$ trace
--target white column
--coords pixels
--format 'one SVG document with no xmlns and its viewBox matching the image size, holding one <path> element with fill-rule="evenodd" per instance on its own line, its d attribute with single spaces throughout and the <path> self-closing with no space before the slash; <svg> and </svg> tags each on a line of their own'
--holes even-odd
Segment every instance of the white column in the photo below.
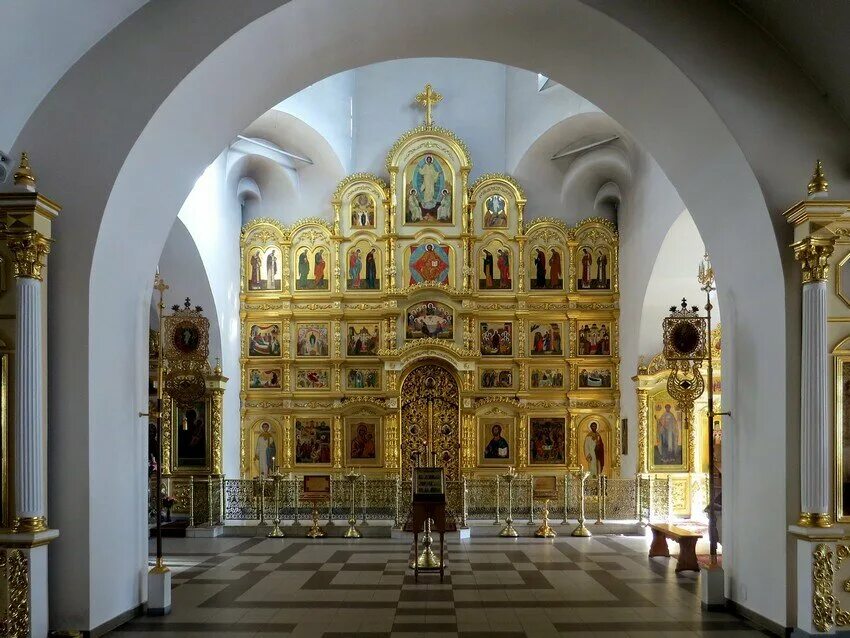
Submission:
<svg viewBox="0 0 850 638">
<path fill-rule="evenodd" d="M 827 420 L 828 380 L 827 357 L 827 283 L 825 279 L 815 279 L 804 284 L 802 288 L 801 416 L 801 524 L 821 526 L 830 524 L 830 487 L 831 455 L 830 434 Z"/>
<path fill-rule="evenodd" d="M 17 295 L 17 334 L 15 378 L 15 500 L 19 531 L 36 532 L 46 528 L 45 513 L 43 406 L 43 376 L 41 306 L 42 280 L 32 277 L 20 276 L 16 279 Z"/>
</svg>

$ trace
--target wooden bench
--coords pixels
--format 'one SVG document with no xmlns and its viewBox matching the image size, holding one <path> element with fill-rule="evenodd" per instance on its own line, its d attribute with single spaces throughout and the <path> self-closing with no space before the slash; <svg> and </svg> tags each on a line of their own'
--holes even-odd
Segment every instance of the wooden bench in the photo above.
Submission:
<svg viewBox="0 0 850 638">
<path fill-rule="evenodd" d="M 702 538 L 702 534 L 669 524 L 650 524 L 653 534 L 653 539 L 649 551 L 649 558 L 661 556 L 670 557 L 667 541 L 668 538 L 677 542 L 680 549 L 675 572 L 690 571 L 699 571 L 695 549 L 697 541 Z"/>
</svg>

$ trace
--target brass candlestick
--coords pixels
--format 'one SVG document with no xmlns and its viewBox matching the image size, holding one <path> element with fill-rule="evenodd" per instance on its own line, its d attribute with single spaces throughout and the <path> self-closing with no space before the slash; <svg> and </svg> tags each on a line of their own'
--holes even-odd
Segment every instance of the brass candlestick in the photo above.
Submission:
<svg viewBox="0 0 850 638">
<path fill-rule="evenodd" d="M 280 526 L 280 477 L 277 473 L 273 478 L 275 491 L 275 509 L 273 521 L 273 527 L 266 537 L 270 538 L 282 538 L 285 536 Z"/>
<path fill-rule="evenodd" d="M 596 493 L 597 497 L 597 519 L 594 524 L 599 525 L 603 524 L 603 491 L 602 487 L 603 483 L 603 478 L 600 473 L 597 477 L 597 489 Z"/>
<path fill-rule="evenodd" d="M 499 536 L 504 537 L 509 537 L 513 538 L 518 537 L 518 533 L 513 526 L 512 513 L 512 484 L 516 476 L 515 470 L 512 465 L 503 477 L 508 485 L 508 498 L 507 515 L 505 521 L 505 525 L 499 533 Z"/>
<path fill-rule="evenodd" d="M 312 507 L 312 527 L 307 531 L 306 536 L 310 538 L 321 538 L 326 536 L 325 531 L 319 526 L 319 512 L 316 499 L 311 501 Z"/>
<path fill-rule="evenodd" d="M 578 526 L 571 532 L 571 536 L 576 537 L 591 537 L 592 535 L 585 525 L 585 482 L 589 475 L 589 472 L 582 472 L 580 479 L 580 508 L 578 522 Z"/>
<path fill-rule="evenodd" d="M 549 503 L 549 499 L 546 499 L 544 505 L 542 512 L 543 522 L 541 526 L 535 531 L 535 536 L 542 538 L 555 538 L 557 535 L 554 529 L 549 526 L 549 508 L 548 510 Z"/>
<path fill-rule="evenodd" d="M 355 485 L 359 475 L 353 470 L 346 474 L 345 473 L 345 478 L 349 483 L 351 492 L 350 505 L 349 526 L 344 535 L 344 537 L 354 539 L 363 537 L 361 533 L 356 527 L 355 496 Z"/>
<path fill-rule="evenodd" d="M 429 518 L 425 521 L 423 537 L 423 549 L 416 560 L 416 567 L 421 570 L 424 569 L 438 569 L 442 566 L 439 557 L 435 554 L 431 548 L 433 541 L 431 533 L 431 519 Z M 412 560 L 409 567 L 414 568 L 414 564 Z"/>
</svg>

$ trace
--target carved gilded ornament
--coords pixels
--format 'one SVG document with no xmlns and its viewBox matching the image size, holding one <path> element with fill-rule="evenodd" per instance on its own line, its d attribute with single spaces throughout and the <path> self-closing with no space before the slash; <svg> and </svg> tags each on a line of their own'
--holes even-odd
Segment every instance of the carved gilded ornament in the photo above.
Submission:
<svg viewBox="0 0 850 638">
<path fill-rule="evenodd" d="M 36 231 L 25 231 L 20 233 L 11 232 L 6 235 L 7 244 L 12 254 L 15 278 L 32 278 L 40 281 L 43 279 L 42 270 L 46 263 L 46 257 L 49 253 L 51 241 Z"/>
<path fill-rule="evenodd" d="M 21 549 L 0 549 L 0 570 L 5 587 L 6 593 L 4 597 L 5 608 L 1 609 L 0 628 L 2 628 L 2 635 L 14 638 L 23 638 L 30 635 L 30 622 L 28 564 L 28 558 Z"/>
<path fill-rule="evenodd" d="M 381 195 L 383 199 L 388 198 L 389 192 L 389 186 L 383 179 L 371 173 L 365 172 L 360 172 L 349 175 L 340 181 L 335 191 L 332 196 L 332 202 L 341 202 L 347 190 L 354 190 L 358 186 L 369 186 L 377 190 Z"/>
<path fill-rule="evenodd" d="M 836 599 L 833 593 L 833 582 L 835 568 L 833 562 L 833 553 L 827 544 L 819 543 L 813 552 L 812 573 L 813 596 L 812 603 L 812 612 L 813 624 L 820 632 L 827 632 L 835 623 L 835 615 Z"/>
<path fill-rule="evenodd" d="M 811 237 L 792 244 L 795 258 L 800 263 L 802 271 L 802 284 L 828 280 L 829 272 L 828 260 L 834 249 L 834 242 L 830 239 L 815 238 Z"/>
</svg>

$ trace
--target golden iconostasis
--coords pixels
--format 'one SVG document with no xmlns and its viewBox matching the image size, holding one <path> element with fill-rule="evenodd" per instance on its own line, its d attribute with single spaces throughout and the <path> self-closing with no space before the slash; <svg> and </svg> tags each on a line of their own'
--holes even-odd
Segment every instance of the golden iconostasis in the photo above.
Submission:
<svg viewBox="0 0 850 638">
<path fill-rule="evenodd" d="M 703 393 L 691 407 L 682 405 L 672 398 L 667 389 L 667 382 L 671 372 L 669 364 L 660 352 L 647 363 L 639 362 L 637 375 L 633 378 L 636 387 L 638 415 L 638 449 L 637 474 L 671 478 L 671 494 L 674 512 L 678 516 L 703 516 L 702 510 L 707 506 L 708 471 L 708 416 L 707 393 Z M 721 412 L 721 328 L 719 324 L 711 333 L 713 377 L 714 409 Z M 714 440 L 716 467 L 722 477 L 721 454 L 721 418 L 715 417 Z M 702 364 L 703 377 L 707 378 L 707 366 Z"/>
<path fill-rule="evenodd" d="M 387 154 L 386 179 L 362 172 L 343 179 L 332 198 L 333 222 L 308 217 L 287 227 L 272 219 L 253 220 L 242 230 L 242 379 L 241 472 L 246 477 L 271 472 L 339 471 L 352 466 L 369 473 L 408 475 L 412 464 L 432 453 L 451 476 L 504 471 L 509 465 L 526 472 L 555 473 L 582 466 L 612 477 L 620 470 L 618 347 L 618 233 L 610 221 L 591 217 L 571 228 L 558 219 L 524 220 L 526 194 L 510 175 L 486 174 L 469 183 L 472 160 L 464 143 L 449 131 L 427 123 L 400 137 Z"/>
</svg>

